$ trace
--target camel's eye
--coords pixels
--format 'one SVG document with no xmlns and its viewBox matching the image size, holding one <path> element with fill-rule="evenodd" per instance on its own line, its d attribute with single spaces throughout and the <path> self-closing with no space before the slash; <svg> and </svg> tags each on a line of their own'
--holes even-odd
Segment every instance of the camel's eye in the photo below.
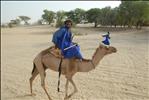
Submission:
<svg viewBox="0 0 149 100">
<path fill-rule="evenodd" d="M 109 51 L 109 48 L 105 47 L 107 51 L 108 49 Z"/>
</svg>

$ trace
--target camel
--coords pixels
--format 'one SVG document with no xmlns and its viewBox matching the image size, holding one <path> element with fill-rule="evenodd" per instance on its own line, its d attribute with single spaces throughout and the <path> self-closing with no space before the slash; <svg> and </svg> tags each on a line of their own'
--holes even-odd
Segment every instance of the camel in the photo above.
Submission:
<svg viewBox="0 0 149 100">
<path fill-rule="evenodd" d="M 65 100 L 71 97 L 75 94 L 78 90 L 72 78 L 78 72 L 88 72 L 96 68 L 96 67 L 102 59 L 105 56 L 109 54 L 116 53 L 117 51 L 117 49 L 116 48 L 111 46 L 107 47 L 101 44 L 100 44 L 96 50 L 93 56 L 92 55 L 92 59 L 86 60 L 88 59 L 84 59 L 81 61 L 74 58 L 70 59 L 63 59 L 61 66 L 61 72 L 63 76 L 64 74 L 66 79 L 65 90 L 65 96 L 64 98 Z M 52 100 L 45 87 L 45 80 L 46 74 L 45 70 L 48 68 L 54 71 L 58 72 L 60 61 L 61 60 L 60 58 L 53 55 L 54 54 L 49 53 L 49 49 L 51 48 L 47 48 L 39 53 L 35 58 L 33 62 L 34 68 L 33 66 L 32 75 L 30 79 L 29 78 L 30 84 L 30 89 L 31 95 L 35 95 L 32 91 L 32 85 L 33 81 L 38 74 L 40 75 L 41 79 L 41 85 L 45 92 L 48 97 L 49 100 Z M 74 91 L 72 93 L 68 95 L 68 88 L 69 82 L 73 85 Z"/>
</svg>

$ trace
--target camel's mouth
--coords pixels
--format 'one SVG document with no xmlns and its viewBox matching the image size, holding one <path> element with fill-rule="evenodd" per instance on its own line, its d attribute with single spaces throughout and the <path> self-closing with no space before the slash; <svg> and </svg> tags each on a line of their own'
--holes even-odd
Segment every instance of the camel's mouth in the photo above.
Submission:
<svg viewBox="0 0 149 100">
<path fill-rule="evenodd" d="M 114 47 L 112 51 L 115 53 L 117 52 L 117 49 L 115 48 Z"/>
<path fill-rule="evenodd" d="M 116 53 L 117 51 L 117 49 L 116 48 L 111 46 L 109 49 L 111 52 L 112 53 Z"/>
<path fill-rule="evenodd" d="M 113 46 L 107 47 L 101 44 L 100 43 L 100 47 L 98 48 L 102 49 L 103 48 L 107 50 L 112 53 L 116 53 L 117 51 L 118 50 L 114 47 Z"/>
</svg>

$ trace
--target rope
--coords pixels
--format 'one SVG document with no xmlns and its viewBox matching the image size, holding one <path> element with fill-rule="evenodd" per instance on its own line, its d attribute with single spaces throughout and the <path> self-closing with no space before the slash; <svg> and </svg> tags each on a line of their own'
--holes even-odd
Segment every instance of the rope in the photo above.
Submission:
<svg viewBox="0 0 149 100">
<path fill-rule="evenodd" d="M 58 71 L 59 71 L 58 82 L 57 91 L 59 92 L 60 91 L 59 84 L 60 86 L 60 82 L 61 70 L 62 60 L 64 59 L 61 58 Z"/>
<path fill-rule="evenodd" d="M 92 60 L 91 61 L 91 62 L 95 70 L 95 66 Z"/>
</svg>

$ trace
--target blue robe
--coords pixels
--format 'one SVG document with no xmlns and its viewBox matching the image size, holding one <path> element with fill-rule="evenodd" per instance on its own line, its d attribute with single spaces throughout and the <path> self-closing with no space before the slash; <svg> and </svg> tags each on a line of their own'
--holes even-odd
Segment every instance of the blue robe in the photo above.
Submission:
<svg viewBox="0 0 149 100">
<path fill-rule="evenodd" d="M 78 59 L 82 59 L 82 56 L 80 52 L 80 47 L 79 46 L 75 46 L 69 49 L 65 50 L 64 49 L 73 45 L 72 38 L 72 34 L 69 30 L 68 27 L 64 26 L 62 27 L 57 31 L 54 33 L 52 41 L 60 50 L 61 48 L 62 53 L 65 59 L 66 58 L 73 58 L 74 57 Z"/>
<path fill-rule="evenodd" d="M 110 37 L 108 33 L 107 35 L 103 35 L 104 38 L 105 36 L 105 40 L 102 41 L 102 43 L 104 43 L 106 45 L 110 45 L 110 40 L 109 42 Z"/>
</svg>

